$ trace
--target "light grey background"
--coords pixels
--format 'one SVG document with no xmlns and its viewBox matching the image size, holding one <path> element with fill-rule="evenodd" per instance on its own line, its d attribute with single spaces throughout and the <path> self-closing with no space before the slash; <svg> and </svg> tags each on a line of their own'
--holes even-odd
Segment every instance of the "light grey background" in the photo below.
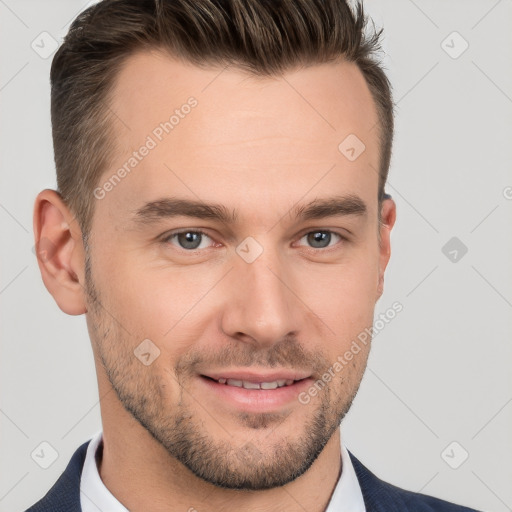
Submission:
<svg viewBox="0 0 512 512">
<path fill-rule="evenodd" d="M 377 315 L 399 300 L 405 308 L 374 340 L 369 366 L 357 398 L 341 429 L 347 446 L 378 476 L 399 486 L 486 510 L 500 512 L 512 509 L 512 342 L 512 0 L 373 0 L 365 4 L 378 25 L 385 28 L 385 60 L 397 103 L 397 130 L 388 190 L 397 202 L 398 218 L 392 237 L 392 257 L 387 271 L 385 292 L 376 309 Z M 32 247 L 32 204 L 39 189 L 55 186 L 49 110 L 49 71 L 52 57 L 42 58 L 31 48 L 32 41 L 40 42 L 44 30 L 59 42 L 70 22 L 85 4 L 79 1 L 0 0 L 0 102 L 1 158 L 0 217 L 2 228 L 0 290 L 1 310 L 0 511 L 21 511 L 41 497 L 61 474 L 75 449 L 101 428 L 95 371 L 84 317 L 70 317 L 61 312 L 43 286 Z M 30 456 L 43 440 L 51 444 L 60 455 L 48 469 L 42 469 Z M 454 263 L 441 250 L 453 236 L 467 246 L 468 252 Z M 465 450 L 470 456 L 457 470 L 448 465 L 460 462 Z M 462 50 L 465 39 L 470 47 L 457 58 L 452 58 Z"/>
</svg>

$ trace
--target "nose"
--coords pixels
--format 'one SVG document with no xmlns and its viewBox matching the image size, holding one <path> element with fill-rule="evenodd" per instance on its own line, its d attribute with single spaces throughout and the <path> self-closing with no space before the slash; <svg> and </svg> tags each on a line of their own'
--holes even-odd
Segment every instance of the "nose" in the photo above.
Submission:
<svg viewBox="0 0 512 512">
<path fill-rule="evenodd" d="M 267 250 L 250 264 L 241 258 L 235 255 L 234 267 L 228 277 L 225 306 L 222 313 L 222 328 L 224 333 L 234 339 L 260 346 L 269 346 L 288 336 L 299 335 L 301 324 L 307 316 L 304 311 L 304 305 L 295 294 L 292 271 L 286 268 L 275 253 Z"/>
</svg>

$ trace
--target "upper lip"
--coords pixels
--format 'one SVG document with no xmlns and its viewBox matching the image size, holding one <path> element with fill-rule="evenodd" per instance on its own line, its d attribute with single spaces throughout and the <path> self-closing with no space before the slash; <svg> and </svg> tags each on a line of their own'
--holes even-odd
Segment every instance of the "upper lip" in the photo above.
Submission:
<svg viewBox="0 0 512 512">
<path fill-rule="evenodd" d="M 298 381 L 309 377 L 312 375 L 303 371 L 286 369 L 267 371 L 249 370 L 245 369 L 243 370 L 222 370 L 202 373 L 203 376 L 206 376 L 216 380 L 223 379 L 232 379 L 252 382 L 256 383 L 265 382 L 271 382 L 279 380 L 291 380 Z"/>
</svg>

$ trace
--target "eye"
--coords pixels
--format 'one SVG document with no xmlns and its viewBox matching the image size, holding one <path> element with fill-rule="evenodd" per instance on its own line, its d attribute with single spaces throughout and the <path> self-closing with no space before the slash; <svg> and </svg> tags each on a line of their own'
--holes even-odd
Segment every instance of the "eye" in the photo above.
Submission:
<svg viewBox="0 0 512 512">
<path fill-rule="evenodd" d="M 306 239 L 306 241 L 312 248 L 317 249 L 322 249 L 326 248 L 330 246 L 333 240 L 333 236 L 338 238 L 340 240 L 347 240 L 343 236 L 339 234 L 332 231 L 326 230 L 319 230 L 315 231 L 312 231 L 304 235 L 299 241 Z"/>
<path fill-rule="evenodd" d="M 204 249 L 212 245 L 209 243 L 204 243 L 206 238 L 211 241 L 211 239 L 207 234 L 202 231 L 196 230 L 184 230 L 184 231 L 172 233 L 161 240 L 165 243 L 170 243 L 181 249 L 190 250 Z"/>
<path fill-rule="evenodd" d="M 213 240 L 204 232 L 200 230 L 192 230 L 188 229 L 177 232 L 170 233 L 162 239 L 163 244 L 172 244 L 179 249 L 190 251 L 205 249 L 214 245 Z M 329 230 L 315 230 L 307 233 L 300 238 L 299 245 L 303 245 L 304 239 L 307 245 L 314 249 L 324 249 L 335 246 L 337 242 L 347 240 L 344 236 Z"/>
</svg>

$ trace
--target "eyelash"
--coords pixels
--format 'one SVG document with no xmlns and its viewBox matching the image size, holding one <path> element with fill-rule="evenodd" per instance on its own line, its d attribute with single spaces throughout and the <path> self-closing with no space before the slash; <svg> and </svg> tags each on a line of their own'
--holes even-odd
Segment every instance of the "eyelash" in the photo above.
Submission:
<svg viewBox="0 0 512 512">
<path fill-rule="evenodd" d="M 315 230 L 311 230 L 304 233 L 298 238 L 300 240 L 309 234 L 316 233 L 329 233 L 340 238 L 340 242 L 336 244 L 322 248 L 306 247 L 310 250 L 315 252 L 320 251 L 325 253 L 331 250 L 335 250 L 340 243 L 344 243 L 349 241 L 348 238 L 335 231 L 327 229 L 317 229 Z M 188 233 L 194 233 L 209 238 L 213 241 L 212 237 L 204 231 L 200 229 L 182 229 L 184 230 L 175 231 L 166 235 L 160 240 L 164 244 L 169 244 L 171 240 L 178 236 L 179 234 Z M 174 247 L 189 254 L 196 254 L 205 249 L 186 249 L 182 247 L 176 246 Z"/>
</svg>

